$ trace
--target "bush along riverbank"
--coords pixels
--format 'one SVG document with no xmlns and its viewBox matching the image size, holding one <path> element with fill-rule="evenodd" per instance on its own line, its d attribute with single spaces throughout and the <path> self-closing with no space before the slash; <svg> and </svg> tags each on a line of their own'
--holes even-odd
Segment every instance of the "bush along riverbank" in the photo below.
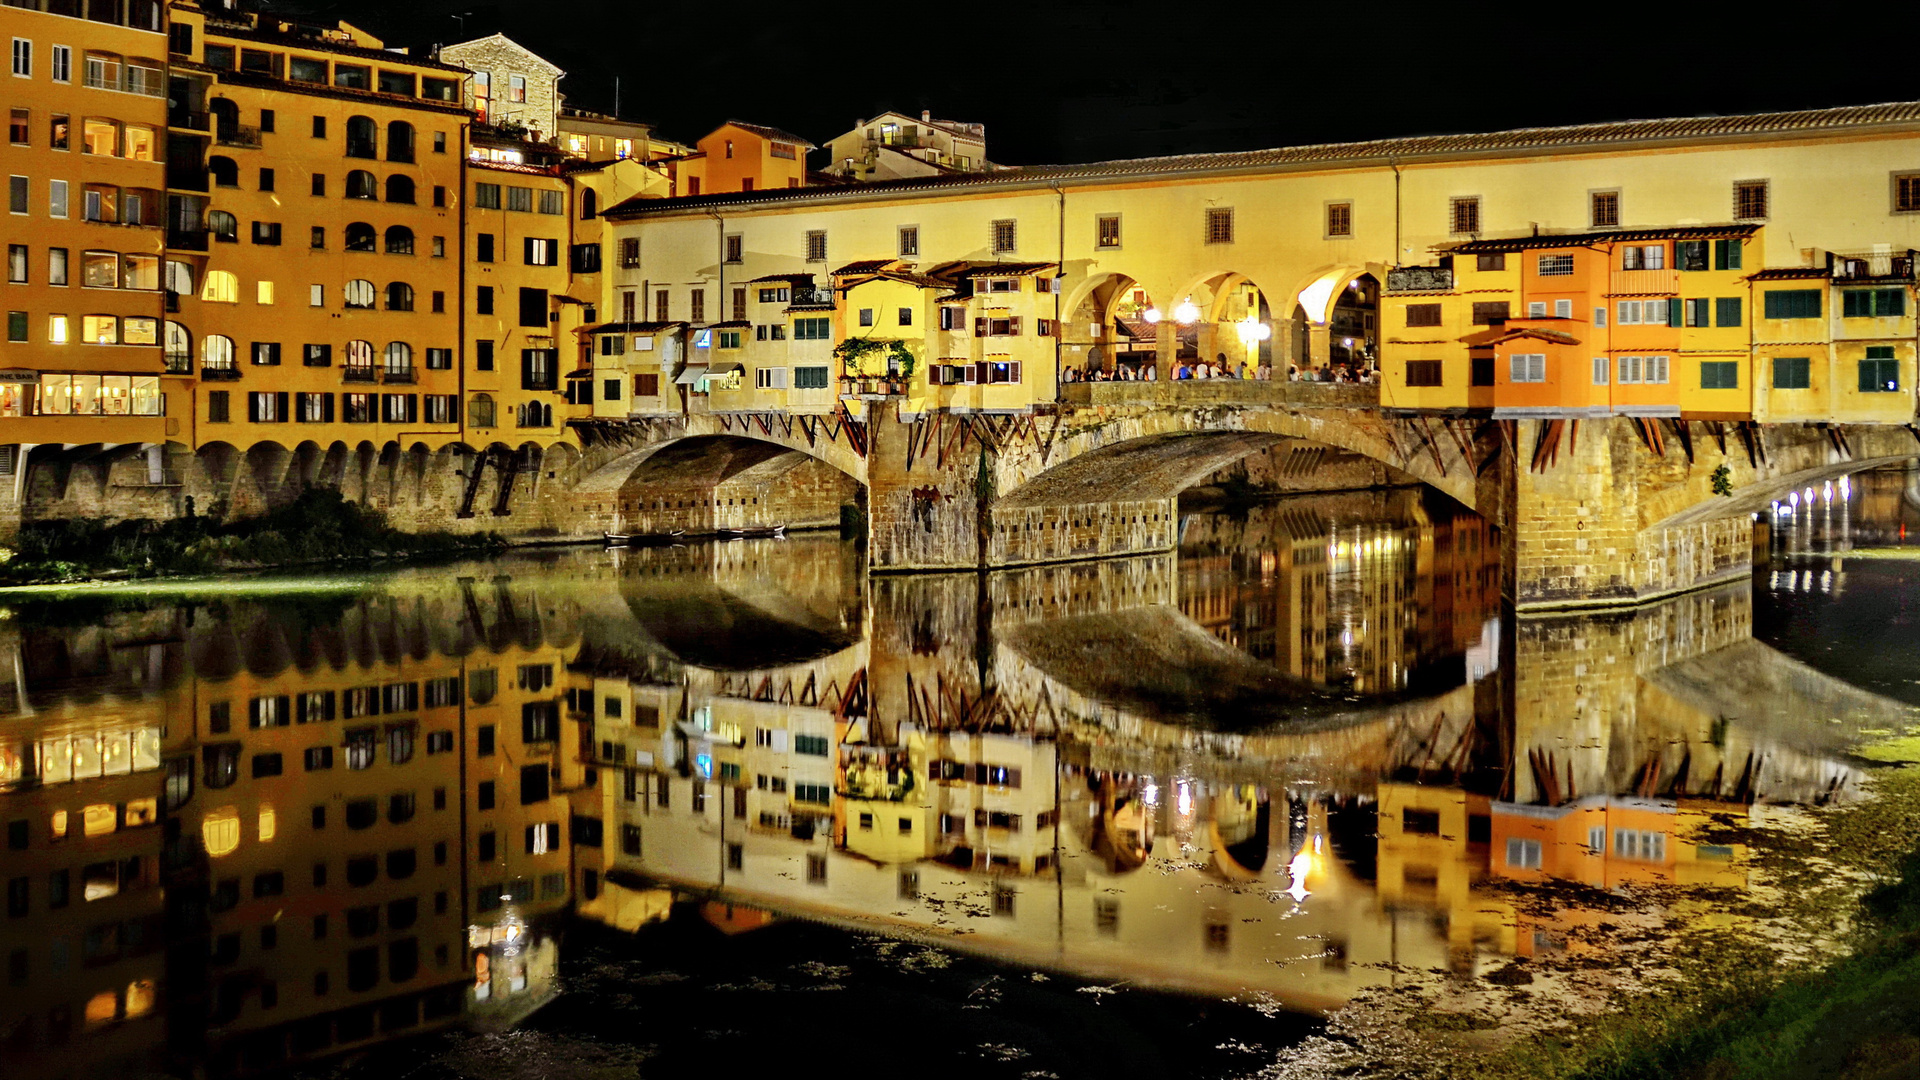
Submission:
<svg viewBox="0 0 1920 1080">
<path fill-rule="evenodd" d="M 372 560 L 491 555 L 509 546 L 498 534 L 409 533 L 391 527 L 382 513 L 346 500 L 337 492 L 323 489 L 304 492 L 297 499 L 262 516 L 226 522 L 211 516 L 191 516 L 167 520 L 130 520 L 111 522 L 95 517 L 28 523 L 10 548 L 0 547 L 0 585 L 58 584 L 95 579 L 210 573 L 318 563 L 358 563 Z"/>
</svg>

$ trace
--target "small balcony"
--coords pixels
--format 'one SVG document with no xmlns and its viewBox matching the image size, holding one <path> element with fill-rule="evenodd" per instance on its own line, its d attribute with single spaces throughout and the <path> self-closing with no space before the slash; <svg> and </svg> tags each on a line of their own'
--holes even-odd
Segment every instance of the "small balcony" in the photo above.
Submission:
<svg viewBox="0 0 1920 1080">
<path fill-rule="evenodd" d="M 203 365 L 201 372 L 202 381 L 237 381 L 240 377 L 240 372 L 237 367 L 224 365 Z"/>
<path fill-rule="evenodd" d="M 1678 294 L 1679 272 L 1677 268 L 1614 270 L 1610 273 L 1609 295 L 1624 296 L 1647 295 L 1674 295 Z"/>
<path fill-rule="evenodd" d="M 215 135 L 215 142 L 223 147 L 256 148 L 261 147 L 261 131 L 256 126 L 237 125 L 222 125 Z"/>
<path fill-rule="evenodd" d="M 210 114 L 203 110 L 193 110 L 181 108 L 169 109 L 168 123 L 171 128 L 202 132 L 210 131 Z"/>
<path fill-rule="evenodd" d="M 1837 282 L 1895 282 L 1910 283 L 1915 281 L 1915 252 L 1911 250 L 1876 252 L 1829 253 L 1828 258 L 1832 279 Z"/>
<path fill-rule="evenodd" d="M 362 367 L 348 366 L 341 369 L 343 383 L 364 383 L 371 384 L 377 382 L 378 370 L 372 367 Z"/>
<path fill-rule="evenodd" d="M 414 384 L 416 380 L 416 373 L 414 368 L 403 368 L 383 369 L 381 380 L 383 384 Z"/>
<path fill-rule="evenodd" d="M 163 374 L 189 376 L 194 375 L 194 364 L 190 355 L 174 354 L 168 354 L 165 358 L 165 365 Z"/>
<path fill-rule="evenodd" d="M 840 392 L 842 397 L 891 397 L 904 396 L 907 391 L 907 377 L 902 375 L 884 375 L 880 376 L 840 376 Z"/>
</svg>

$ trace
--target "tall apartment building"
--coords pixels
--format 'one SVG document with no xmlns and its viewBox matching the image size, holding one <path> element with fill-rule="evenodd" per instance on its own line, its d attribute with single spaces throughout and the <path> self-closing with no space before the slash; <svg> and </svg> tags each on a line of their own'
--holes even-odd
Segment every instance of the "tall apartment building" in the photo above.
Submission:
<svg viewBox="0 0 1920 1080">
<path fill-rule="evenodd" d="M 179 4 L 172 10 L 168 180 L 168 304 L 178 312 L 166 329 L 172 369 L 198 370 L 199 390 L 187 442 L 196 447 L 222 441 L 242 451 L 268 439 L 284 447 L 398 443 L 436 448 L 459 437 L 460 245 L 458 205 L 469 116 L 460 102 L 463 70 L 384 50 L 381 42 L 345 25 L 329 29 Z M 343 469 L 343 460 L 299 462 L 302 469 Z"/>
<path fill-rule="evenodd" d="M 81 5 L 70 0 L 9 0 L 4 15 L 10 41 L 10 73 L 5 92 L 10 121 L 5 157 L 8 188 L 6 334 L 0 349 L 0 424 L 8 432 L 0 451 L 0 506 L 20 499 L 25 478 L 18 459 L 35 444 L 126 444 L 155 448 L 175 434 L 188 403 L 185 394 L 168 395 L 162 388 L 162 283 L 166 41 L 159 3 L 149 0 L 96 7 L 83 19 Z"/>
</svg>

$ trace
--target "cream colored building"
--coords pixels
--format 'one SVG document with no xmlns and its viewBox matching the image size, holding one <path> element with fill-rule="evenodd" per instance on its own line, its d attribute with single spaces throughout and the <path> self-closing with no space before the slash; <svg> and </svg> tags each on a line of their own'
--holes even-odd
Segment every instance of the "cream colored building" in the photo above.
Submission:
<svg viewBox="0 0 1920 1080">
<path fill-rule="evenodd" d="M 829 161 L 825 173 L 866 182 L 989 170 L 995 167 L 987 160 L 984 124 L 935 119 L 924 109 L 917 118 L 891 110 L 855 124 L 853 129 L 829 141 Z"/>
</svg>

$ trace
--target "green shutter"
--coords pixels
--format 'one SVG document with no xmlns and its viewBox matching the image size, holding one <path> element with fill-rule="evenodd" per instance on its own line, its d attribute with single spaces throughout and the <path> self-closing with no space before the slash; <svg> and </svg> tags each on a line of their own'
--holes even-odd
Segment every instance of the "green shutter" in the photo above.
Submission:
<svg viewBox="0 0 1920 1080">
<path fill-rule="evenodd" d="M 1871 360 L 1862 360 L 1859 365 L 1859 392 L 1876 392 L 1879 388 L 1878 381 L 1878 362 Z"/>
<path fill-rule="evenodd" d="M 1686 302 L 1675 300 L 1669 300 L 1667 305 L 1668 327 L 1682 327 L 1684 320 L 1684 306 Z"/>
<path fill-rule="evenodd" d="M 1737 327 L 1742 325 L 1742 303 L 1739 297 L 1725 298 L 1716 298 L 1716 325 L 1722 327 Z"/>
</svg>

